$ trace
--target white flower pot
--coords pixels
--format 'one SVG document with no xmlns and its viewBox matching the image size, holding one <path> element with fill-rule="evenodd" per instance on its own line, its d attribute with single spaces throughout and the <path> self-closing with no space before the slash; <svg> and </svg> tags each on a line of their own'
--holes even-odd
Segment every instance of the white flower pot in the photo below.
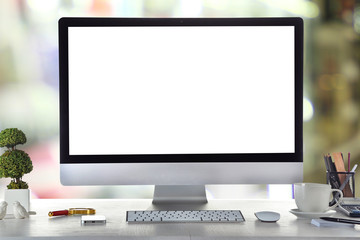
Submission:
<svg viewBox="0 0 360 240">
<path fill-rule="evenodd" d="M 8 204 L 7 210 L 7 214 L 13 214 L 13 202 L 16 201 L 20 202 L 20 204 L 27 210 L 25 211 L 29 211 L 30 207 L 30 190 L 28 189 L 6 189 L 5 192 L 5 200 Z"/>
</svg>

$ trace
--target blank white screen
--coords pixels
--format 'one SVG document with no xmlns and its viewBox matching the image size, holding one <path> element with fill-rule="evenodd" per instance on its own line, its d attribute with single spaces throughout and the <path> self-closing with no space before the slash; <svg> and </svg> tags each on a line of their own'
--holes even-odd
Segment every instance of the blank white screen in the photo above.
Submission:
<svg viewBox="0 0 360 240">
<path fill-rule="evenodd" d="M 69 27 L 69 155 L 144 154 L 228 153 L 294 153 L 295 144 L 294 95 L 294 27 L 290 26 L 238 27 Z"/>
</svg>

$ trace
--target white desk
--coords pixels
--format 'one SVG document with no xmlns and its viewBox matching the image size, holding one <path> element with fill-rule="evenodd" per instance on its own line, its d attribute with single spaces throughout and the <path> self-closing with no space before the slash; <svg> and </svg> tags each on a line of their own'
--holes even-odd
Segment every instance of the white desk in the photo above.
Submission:
<svg viewBox="0 0 360 240">
<path fill-rule="evenodd" d="M 135 239 L 256 239 L 293 239 L 324 238 L 328 239 L 351 238 L 360 238 L 360 227 L 350 228 L 319 228 L 310 224 L 310 219 L 299 219 L 288 211 L 296 206 L 294 201 L 246 200 L 212 200 L 202 209 L 241 209 L 246 221 L 242 223 L 166 223 L 160 224 L 152 223 L 146 224 L 126 223 L 126 210 L 147 210 L 154 209 L 150 200 L 118 200 L 114 199 L 84 200 L 64 199 L 66 200 L 32 200 L 30 209 L 38 213 L 27 219 L 21 219 L 7 218 L 0 221 L 0 239 L 22 239 L 31 237 L 35 238 L 44 237 L 44 239 L 54 238 L 61 239 Z M 94 226 L 81 226 L 79 216 L 69 216 L 48 218 L 48 211 L 67 209 L 73 207 L 89 207 L 97 209 L 97 214 L 106 216 L 107 220 L 106 225 Z M 263 223 L 257 220 L 253 212 L 267 210 L 278 211 L 281 215 L 281 219 L 276 223 Z M 337 216 L 345 217 L 337 212 Z"/>
</svg>

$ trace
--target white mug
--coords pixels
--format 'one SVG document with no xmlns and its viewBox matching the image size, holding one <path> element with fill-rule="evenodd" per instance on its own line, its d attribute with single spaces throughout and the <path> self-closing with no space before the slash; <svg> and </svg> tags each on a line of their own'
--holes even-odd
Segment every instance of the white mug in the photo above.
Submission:
<svg viewBox="0 0 360 240">
<path fill-rule="evenodd" d="M 339 205 L 343 197 L 342 191 L 337 189 L 331 189 L 331 186 L 329 184 L 307 183 L 294 183 L 294 189 L 295 201 L 297 206 L 300 211 L 305 212 L 325 212 L 329 210 L 333 209 Z M 332 191 L 340 192 L 340 197 L 337 203 L 329 207 L 329 203 L 332 197 Z"/>
</svg>

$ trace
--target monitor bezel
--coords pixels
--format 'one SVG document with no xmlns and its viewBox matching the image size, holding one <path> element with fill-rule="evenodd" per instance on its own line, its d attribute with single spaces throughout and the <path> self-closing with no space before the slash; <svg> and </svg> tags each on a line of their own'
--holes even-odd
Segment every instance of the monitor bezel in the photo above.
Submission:
<svg viewBox="0 0 360 240">
<path fill-rule="evenodd" d="M 303 52 L 303 20 L 300 18 L 61 18 L 59 21 L 59 57 L 60 91 L 60 164 L 102 163 L 180 163 L 233 162 L 302 162 L 303 160 Z M 294 45 L 295 69 L 294 73 L 295 85 L 294 91 L 295 101 L 295 153 L 280 153 L 228 154 L 224 153 L 216 154 L 158 154 L 136 155 L 69 155 L 69 117 L 68 80 L 68 27 L 90 27 L 92 26 L 157 26 L 294 26 Z"/>
</svg>

